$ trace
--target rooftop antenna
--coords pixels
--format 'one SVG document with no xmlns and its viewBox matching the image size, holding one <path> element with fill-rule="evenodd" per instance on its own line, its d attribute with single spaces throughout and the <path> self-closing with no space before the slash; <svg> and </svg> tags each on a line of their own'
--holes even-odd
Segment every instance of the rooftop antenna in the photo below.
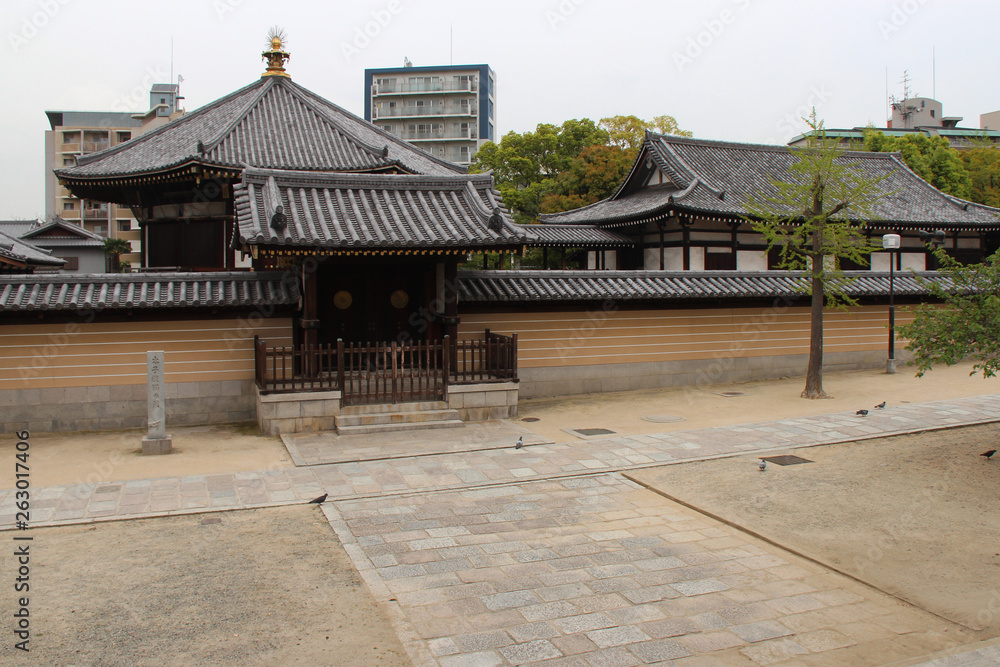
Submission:
<svg viewBox="0 0 1000 667">
<path fill-rule="evenodd" d="M 889 93 L 888 80 L 888 68 L 886 65 L 885 72 L 885 93 L 886 113 L 886 117 L 890 122 L 886 124 L 891 124 L 890 97 Z"/>
<path fill-rule="evenodd" d="M 173 38 L 171 35 L 170 50 L 170 77 L 169 81 L 172 83 L 174 81 L 173 70 Z"/>
<path fill-rule="evenodd" d="M 932 46 L 932 96 L 936 101 L 936 59 L 935 48 L 936 47 Z"/>
<path fill-rule="evenodd" d="M 450 65 L 454 65 L 453 52 L 453 22 L 450 26 Z"/>
</svg>

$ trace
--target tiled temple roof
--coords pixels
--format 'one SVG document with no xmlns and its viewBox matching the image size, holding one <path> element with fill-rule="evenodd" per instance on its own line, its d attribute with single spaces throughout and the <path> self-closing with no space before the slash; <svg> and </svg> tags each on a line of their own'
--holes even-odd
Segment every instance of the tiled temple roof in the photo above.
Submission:
<svg viewBox="0 0 1000 667">
<path fill-rule="evenodd" d="M 31 244 L 0 231 L 0 265 L 6 264 L 18 267 L 36 267 L 52 269 L 59 269 L 65 264 L 65 260 L 51 255 L 50 251 L 38 248 Z"/>
<path fill-rule="evenodd" d="M 279 272 L 208 272 L 206 273 L 38 275 L 0 276 L 0 314 L 45 311 L 71 311 L 80 309 L 109 310 L 125 309 L 239 307 L 244 308 L 298 304 L 299 289 L 292 275 Z"/>
<path fill-rule="evenodd" d="M 377 248 L 490 248 L 523 244 L 533 238 L 530 229 L 514 224 L 494 187 L 491 175 L 413 176 L 409 175 L 320 173 L 247 169 L 236 189 L 237 245 L 313 248 L 331 250 L 365 250 Z M 272 221 L 279 205 L 286 220 L 282 229 Z"/>
<path fill-rule="evenodd" d="M 531 246 L 541 247 L 545 246 L 554 247 L 618 247 L 634 245 L 634 240 L 626 236 L 610 230 L 603 229 L 595 225 L 550 225 L 534 224 L 524 227 L 538 239 L 531 242 Z"/>
<path fill-rule="evenodd" d="M 56 175 L 69 183 L 117 179 L 168 172 L 195 167 L 240 170 L 246 167 L 355 172 L 390 171 L 435 175 L 452 175 L 465 172 L 463 168 L 433 157 L 318 96 L 286 77 L 267 76 L 163 126 L 106 150 L 79 157 L 75 166 L 56 170 Z"/>
<path fill-rule="evenodd" d="M 460 271 L 458 275 L 460 303 L 527 303 L 603 301 L 607 300 L 646 301 L 715 299 L 751 299 L 804 296 L 808 287 L 808 280 L 805 273 L 781 271 L 754 272 L 740 271 L 709 271 L 703 272 L 677 271 L 522 270 L 518 271 Z M 889 273 L 845 272 L 845 279 L 849 281 L 847 292 L 854 297 L 880 297 L 889 295 Z M 894 289 L 897 296 L 928 295 L 929 291 L 917 278 L 945 283 L 946 279 L 936 272 L 910 273 L 896 273 Z"/>
<path fill-rule="evenodd" d="M 540 216 L 542 222 L 550 224 L 597 224 L 603 227 L 622 226 L 648 220 L 662 219 L 676 212 L 723 218 L 738 219 L 749 214 L 747 202 L 778 194 L 772 181 L 790 179 L 789 169 L 799 158 L 787 147 L 711 141 L 648 133 L 631 172 L 615 193 L 605 200 L 571 211 Z M 944 194 L 913 173 L 896 153 L 844 152 L 839 161 L 856 169 L 864 178 L 881 179 L 875 187 L 881 197 L 866 221 L 877 228 L 924 227 L 938 229 L 1000 229 L 1000 210 L 969 202 Z M 657 168 L 672 182 L 645 188 L 646 181 Z"/>
</svg>

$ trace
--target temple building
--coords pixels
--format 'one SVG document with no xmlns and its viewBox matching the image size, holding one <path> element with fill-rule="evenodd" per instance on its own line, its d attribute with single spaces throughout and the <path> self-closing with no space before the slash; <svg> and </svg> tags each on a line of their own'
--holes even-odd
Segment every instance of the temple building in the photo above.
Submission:
<svg viewBox="0 0 1000 667">
<path fill-rule="evenodd" d="M 702 271 L 707 270 L 764 271 L 778 269 L 778 253 L 767 254 L 764 240 L 752 228 L 748 203 L 777 193 L 773 182 L 787 179 L 797 154 L 785 147 L 710 141 L 649 133 L 629 174 L 610 198 L 573 211 L 540 216 L 545 225 L 590 225 L 627 236 L 635 243 L 630 249 L 620 250 L 609 264 L 621 269 Z M 899 233 L 903 238 L 903 248 L 896 255 L 898 269 L 935 270 L 934 258 L 918 233 L 922 230 L 945 231 L 944 246 L 950 255 L 964 263 L 979 262 L 1000 247 L 1000 211 L 944 194 L 913 173 L 896 153 L 846 152 L 838 159 L 861 177 L 875 182 L 877 204 L 863 222 L 866 235 L 876 240 L 886 233 Z M 888 271 L 887 255 L 872 254 L 871 270 Z M 844 269 L 859 270 L 870 268 L 844 265 Z"/>
<path fill-rule="evenodd" d="M 515 417 L 519 398 L 764 379 L 805 373 L 809 336 L 809 309 L 802 274 L 776 269 L 747 220 L 747 200 L 771 190 L 796 159 L 789 149 L 648 135 L 629 175 L 607 200 L 523 226 L 514 223 L 489 173 L 479 174 L 426 153 L 292 82 L 281 34 L 272 34 L 263 57 L 268 66 L 259 80 L 149 132 L 55 171 L 72 196 L 129 206 L 142 233 L 142 272 L 131 274 L 40 275 L 27 271 L 63 263 L 42 252 L 32 256 L 0 237 L 0 273 L 0 310 L 0 402 L 8 415 L 1 429 L 92 430 L 142 426 L 146 418 L 146 352 L 164 350 L 168 424 L 256 421 L 265 433 L 335 429 L 342 432 L 488 419 Z M 933 232 L 962 261 L 978 261 L 998 247 L 999 211 L 946 196 L 913 175 L 895 154 L 846 154 L 844 158 L 868 173 L 884 176 L 885 198 L 865 228 L 873 237 L 892 230 L 904 236 L 903 251 L 894 253 L 896 301 L 917 302 L 928 294 L 916 275 L 935 279 L 920 232 Z M 872 267 L 847 267 L 858 306 L 826 315 L 825 344 L 827 369 L 873 368 L 885 363 L 889 255 L 874 252 Z M 520 258 L 527 248 L 538 248 L 562 270 L 462 269 L 472 256 Z M 565 271 L 567 250 L 585 256 L 587 269 Z"/>
</svg>

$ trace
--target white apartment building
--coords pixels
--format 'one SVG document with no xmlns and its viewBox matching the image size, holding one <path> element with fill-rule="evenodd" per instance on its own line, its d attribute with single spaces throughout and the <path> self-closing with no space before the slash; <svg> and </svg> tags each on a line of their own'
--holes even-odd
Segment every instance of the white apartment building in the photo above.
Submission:
<svg viewBox="0 0 1000 667">
<path fill-rule="evenodd" d="M 485 141 L 495 141 L 496 107 L 496 75 L 487 64 L 431 67 L 410 67 L 365 69 L 365 118 L 383 130 L 415 145 L 433 156 L 462 165 L 470 164 L 476 151 Z"/>
</svg>

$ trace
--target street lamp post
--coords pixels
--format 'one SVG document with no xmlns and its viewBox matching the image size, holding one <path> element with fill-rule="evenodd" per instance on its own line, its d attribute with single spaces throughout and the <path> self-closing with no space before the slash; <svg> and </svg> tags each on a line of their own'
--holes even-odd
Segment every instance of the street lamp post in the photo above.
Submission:
<svg viewBox="0 0 1000 667">
<path fill-rule="evenodd" d="M 894 277 L 895 257 L 894 252 L 900 248 L 901 242 L 901 237 L 897 234 L 885 234 L 882 238 L 882 242 L 883 248 L 889 251 L 890 273 L 889 318 L 889 328 L 888 351 L 886 370 L 887 374 L 895 374 L 894 341 Z"/>
</svg>

